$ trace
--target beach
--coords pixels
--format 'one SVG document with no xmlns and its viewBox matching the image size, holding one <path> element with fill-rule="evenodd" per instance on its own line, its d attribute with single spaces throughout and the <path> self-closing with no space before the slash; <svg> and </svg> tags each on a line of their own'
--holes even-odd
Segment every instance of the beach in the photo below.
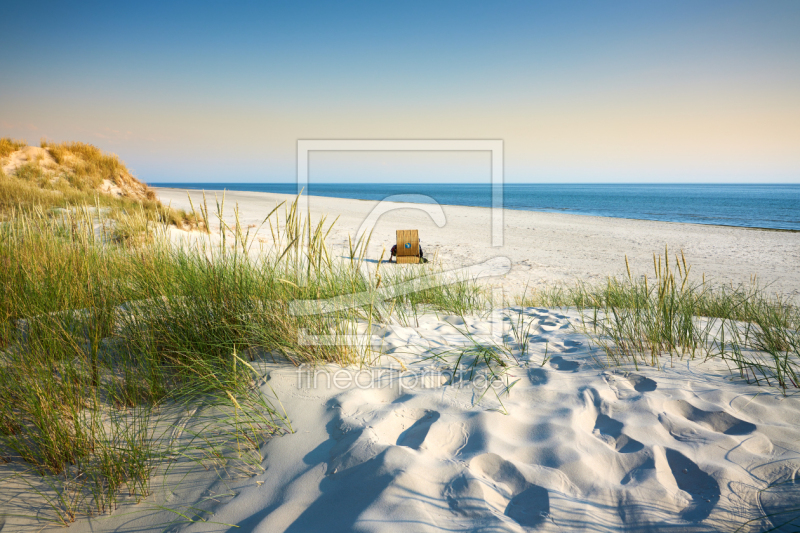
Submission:
<svg viewBox="0 0 800 533">
<path fill-rule="evenodd" d="M 800 533 L 800 1 L 608 2 L 177 2 L 50 3 L 35 12 L 24 2 L 3 3 L 3 75 L 0 79 L 0 533 L 714 533 Z"/>
<path fill-rule="evenodd" d="M 613 531 L 791 531 L 800 518 L 800 400 L 791 362 L 785 375 L 737 364 L 736 349 L 755 362 L 771 360 L 755 343 L 729 344 L 749 331 L 743 323 L 694 316 L 691 347 L 654 344 L 625 353 L 626 339 L 612 339 L 613 328 L 595 328 L 591 321 L 612 322 L 608 311 L 518 303 L 528 295 L 561 285 L 603 285 L 610 276 L 628 280 L 632 283 L 647 275 L 651 287 L 676 292 L 687 266 L 653 273 L 666 267 L 662 257 L 668 247 L 671 264 L 684 253 L 691 283 L 750 285 L 753 274 L 770 289 L 797 300 L 800 233 L 518 211 L 504 212 L 503 246 L 493 247 L 490 209 L 444 205 L 431 216 L 412 204 L 395 204 L 377 219 L 360 271 L 379 286 L 383 269 L 405 269 L 387 261 L 396 229 L 418 229 L 424 253 L 434 267 L 475 279 L 500 297 L 489 310 L 459 313 L 424 305 L 350 319 L 345 337 L 301 334 L 297 344 L 353 343 L 359 356 L 342 365 L 317 359 L 308 365 L 285 351 L 236 348 L 222 356 L 254 373 L 251 398 L 261 398 L 281 416 L 275 431 L 257 444 L 238 429 L 226 447 L 207 445 L 220 423 L 238 425 L 248 412 L 231 393 L 220 403 L 165 404 L 156 408 L 150 435 L 167 435 L 171 451 L 155 462 L 145 498 L 121 493 L 113 508 L 93 516 L 90 509 L 70 522 L 57 509 L 69 507 L 69 492 L 54 485 L 61 500 L 47 499 L 54 478 L 37 478 L 17 462 L 8 463 L 0 498 L 0 531 L 68 530 L 82 533 L 120 531 L 257 532 Z M 335 262 L 350 263 L 350 246 L 378 202 L 310 197 L 312 229 L 325 217 L 322 233 L 336 220 L 326 242 Z M 276 226 L 258 227 L 274 207 L 294 196 L 263 193 L 226 192 L 223 222 L 250 234 L 250 257 L 283 251 L 272 241 Z M 164 301 L 156 315 L 186 308 L 202 314 L 204 323 L 165 322 L 169 327 L 208 328 L 228 312 L 179 296 L 121 305 L 140 329 L 139 314 Z M 219 218 L 212 218 L 223 192 L 206 192 L 211 234 L 168 227 L 166 233 L 175 245 L 223 245 Z M 173 189 L 156 189 L 163 204 L 190 211 L 204 205 L 202 192 Z M 218 251 L 199 260 L 208 267 L 223 259 Z M 242 245 L 228 232 L 226 247 Z"/>
<path fill-rule="evenodd" d="M 488 316 L 468 318 L 431 313 L 404 323 L 362 324 L 362 331 L 381 341 L 374 359 L 361 368 L 272 366 L 264 393 L 281 400 L 297 432 L 274 440 L 266 446 L 265 474 L 239 484 L 234 498 L 216 508 L 212 520 L 254 531 L 731 531 L 762 531 L 783 525 L 800 506 L 797 478 L 800 461 L 800 400 L 773 388 L 754 385 L 719 358 L 664 357 L 649 364 L 611 363 L 580 323 L 586 318 L 574 310 L 507 306 Z M 396 229 L 418 229 L 425 254 L 454 269 L 501 257 L 510 258 L 511 272 L 480 280 L 503 291 L 506 303 L 552 284 L 604 283 L 608 276 L 626 277 L 625 255 L 634 276 L 653 275 L 653 255 L 684 253 L 696 279 L 728 285 L 751 284 L 754 274 L 771 289 L 798 298 L 799 233 L 506 210 L 502 246 L 492 247 L 490 209 L 442 205 L 447 224 L 442 227 L 415 206 L 399 204 L 378 219 L 366 259 L 370 269 L 387 256 Z M 338 218 L 329 239 L 344 260 L 349 244 L 377 202 L 310 197 L 311 220 Z M 241 225 L 256 225 L 275 204 L 293 199 L 282 194 L 227 192 L 225 206 L 238 206 Z M 490 365 L 468 378 L 459 372 L 481 358 L 469 349 L 473 342 L 492 347 L 505 346 L 514 362 L 493 382 Z M 163 202 L 188 210 L 185 190 L 158 190 Z M 514 345 L 509 323 L 527 324 L 528 341 Z M 218 524 L 194 523 L 186 531 L 229 531 Z M 195 207 L 202 197 L 192 191 Z"/>
<path fill-rule="evenodd" d="M 0 533 L 715 533 L 800 533 L 800 1 L 608 2 L 176 2 L 55 3 L 34 11 L 24 2 L 3 3 L 0 37 L 5 51 L 0 89 Z"/>
<path fill-rule="evenodd" d="M 478 379 L 449 382 L 454 356 L 433 362 L 424 358 L 465 329 L 475 334 L 489 334 L 489 322 L 423 316 L 416 327 L 383 330 L 387 353 L 369 368 L 344 370 L 332 367 L 314 369 L 273 367 L 265 394 L 280 396 L 297 433 L 272 440 L 266 447 L 265 473 L 237 484 L 235 497 L 215 508 L 213 520 L 249 531 L 331 532 L 538 531 L 766 531 L 796 517 L 800 499 L 796 473 L 800 467 L 800 401 L 733 379 L 725 363 L 683 360 L 659 368 L 629 365 L 605 368 L 587 339 L 569 326 L 580 318 L 572 313 L 527 308 L 521 313 L 534 323 L 535 343 L 502 378 L 500 386 L 488 387 Z M 220 524 L 195 523 L 187 531 L 231 531 Z M 404 341 L 416 334 L 426 339 L 425 346 L 411 346 Z M 231 489 L 220 482 L 214 489 L 219 494 Z"/>
<path fill-rule="evenodd" d="M 238 485 L 236 497 L 216 509 L 213 520 L 255 531 L 613 531 L 736 531 L 762 531 L 774 525 L 762 514 L 796 508 L 800 494 L 793 482 L 800 459 L 796 443 L 800 413 L 798 402 L 732 381 L 725 365 L 682 362 L 665 368 L 604 368 L 594 360 L 587 339 L 568 327 L 577 315 L 532 308 L 523 313 L 535 322 L 536 344 L 503 379 L 514 388 L 505 396 L 502 388 L 485 390 L 478 379 L 444 386 L 442 367 L 420 359 L 428 349 L 406 345 L 400 328 L 386 336 L 388 353 L 406 363 L 402 373 L 387 355 L 367 370 L 273 368 L 267 393 L 281 398 L 298 432 L 276 439 L 267 446 L 266 473 Z M 488 333 L 487 321 L 464 323 L 425 317 L 414 330 L 434 345 L 464 326 L 476 333 Z M 229 531 L 217 524 L 193 524 L 187 531 Z M 542 365 L 546 343 L 552 356 Z"/>
<path fill-rule="evenodd" d="M 513 266 L 508 274 L 490 281 L 502 287 L 510 298 L 523 295 L 527 289 L 541 288 L 554 283 L 602 283 L 610 276 L 627 277 L 626 255 L 634 276 L 653 275 L 653 254 L 663 256 L 667 247 L 671 256 L 683 252 L 695 279 L 727 285 L 749 285 L 754 275 L 770 291 L 784 294 L 797 301 L 800 293 L 800 232 L 779 231 L 513 210 L 504 210 L 503 246 L 492 247 L 492 217 L 490 208 L 443 205 L 442 209 L 446 223 L 440 228 L 428 214 L 412 204 L 392 204 L 393 209 L 378 218 L 369 248 L 368 260 L 387 259 L 398 229 L 417 229 L 425 257 L 437 256 L 447 268 L 457 268 L 475 264 L 497 257 L 507 257 Z M 360 227 L 377 206 L 379 202 L 311 196 L 309 202 L 313 220 L 327 214 L 328 224 L 338 217 L 329 241 L 341 250 L 347 250 L 348 236 L 355 237 Z M 234 205 L 238 205 L 242 225 L 258 225 L 277 203 L 294 200 L 292 195 L 251 192 L 226 191 L 225 196 L 226 213 L 232 218 Z M 157 188 L 158 195 L 165 204 L 189 210 L 188 192 L 196 208 L 202 203 L 202 191 Z M 223 191 L 207 191 L 207 198 L 213 210 L 215 194 L 221 201 Z M 269 228 L 261 228 L 261 236 L 269 242 Z"/>
</svg>

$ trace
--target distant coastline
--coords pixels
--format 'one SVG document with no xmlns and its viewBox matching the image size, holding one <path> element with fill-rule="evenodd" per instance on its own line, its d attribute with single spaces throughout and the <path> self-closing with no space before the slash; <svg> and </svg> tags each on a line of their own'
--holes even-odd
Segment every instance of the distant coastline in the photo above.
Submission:
<svg viewBox="0 0 800 533">
<path fill-rule="evenodd" d="M 671 222 L 785 231 L 800 231 L 800 184 L 505 184 L 503 206 L 507 209 Z M 491 186 L 486 184 L 413 184 L 337 183 L 311 183 L 305 193 L 316 196 L 379 201 L 393 195 L 425 195 L 441 204 L 480 207 L 491 207 Z M 200 190 L 223 190 L 294 194 L 298 192 L 296 183 L 191 183 L 159 182 L 150 186 Z M 413 201 L 420 202 L 417 196 Z"/>
</svg>

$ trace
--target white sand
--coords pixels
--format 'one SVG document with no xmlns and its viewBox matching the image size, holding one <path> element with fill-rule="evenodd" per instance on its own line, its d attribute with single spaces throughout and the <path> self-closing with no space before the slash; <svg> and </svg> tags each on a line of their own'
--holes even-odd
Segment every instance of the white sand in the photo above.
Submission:
<svg viewBox="0 0 800 533">
<path fill-rule="evenodd" d="M 746 384 L 719 361 L 662 359 L 663 368 L 630 365 L 604 368 L 602 354 L 569 325 L 579 319 L 574 312 L 528 308 L 465 322 L 456 317 L 421 316 L 416 326 L 373 327 L 372 334 L 383 340 L 385 354 L 363 369 L 329 366 L 313 370 L 271 363 L 264 366 L 270 377 L 262 392 L 285 407 L 296 433 L 271 439 L 263 448 L 265 472 L 251 477 L 217 475 L 199 468 L 153 481 L 154 494 L 141 504 L 123 506 L 109 517 L 75 522 L 70 531 L 162 531 L 166 522 L 177 521 L 167 531 L 349 532 L 528 531 L 766 531 L 800 514 L 800 398 L 783 396 L 775 389 Z M 512 363 L 495 387 L 487 387 L 485 367 L 480 365 L 472 381 L 453 369 L 466 332 L 502 347 L 503 315 L 515 321 L 521 316 L 532 325 L 529 348 L 524 355 L 508 341 L 518 363 Z M 166 507 L 191 515 L 191 503 L 212 512 L 205 522 L 186 523 Z M 31 530 L 32 521 L 8 519 L 3 532 Z M 22 488 L 3 503 L 5 508 L 20 508 L 19 496 L 32 496 Z M 468 355 L 461 364 L 469 366 L 473 359 Z"/>
<path fill-rule="evenodd" d="M 504 313 L 532 324 L 525 354 L 508 336 L 508 322 L 499 315 L 472 319 L 427 315 L 412 324 L 374 326 L 369 333 L 382 344 L 383 355 L 360 370 L 325 367 L 332 377 L 282 364 L 264 365 L 270 379 L 261 392 L 281 400 L 296 433 L 272 439 L 263 447 L 265 472 L 254 477 L 216 480 L 206 472 L 194 473 L 178 488 L 157 481 L 147 502 L 122 508 L 106 519 L 82 520 L 71 527 L 76 531 L 161 531 L 155 526 L 180 517 L 153 506 L 184 507 L 204 496 L 200 507 L 214 511 L 206 523 L 174 524 L 169 531 L 347 532 L 352 531 L 722 531 L 764 531 L 800 514 L 800 396 L 783 397 L 777 389 L 747 384 L 718 360 L 660 359 L 663 367 L 603 366 L 603 354 L 570 325 L 579 323 L 576 312 L 529 308 Z M 653 251 L 684 249 L 695 270 L 719 281 L 746 282 L 755 271 L 778 290 L 797 295 L 800 234 L 524 212 L 507 212 L 504 248 L 489 248 L 488 210 L 445 206 L 447 224 L 443 229 L 408 209 L 386 214 L 376 227 L 376 252 L 391 241 L 396 228 L 418 228 L 427 254 L 437 253 L 452 266 L 465 266 L 500 254 L 513 260 L 513 272 L 499 282 L 513 294 L 528 282 L 603 280 L 607 274 L 623 274 L 626 252 L 635 270 L 649 272 Z M 467 333 L 487 344 L 511 350 L 501 381 L 488 389 L 483 365 L 472 379 L 449 380 Z M 342 215 L 335 241 L 354 233 L 375 202 L 312 198 L 312 210 Z M 229 192 L 226 204 L 238 202 L 245 225 L 265 216 L 280 195 Z M 184 192 L 160 189 L 159 195 L 174 206 L 188 207 Z M 3 532 L 28 530 L 23 519 L 7 519 Z M 474 360 L 467 354 L 461 368 Z M 795 514 L 775 514 L 794 508 Z"/>
<path fill-rule="evenodd" d="M 731 531 L 750 520 L 800 504 L 800 485 L 786 485 L 758 494 L 769 485 L 796 479 L 800 463 L 800 401 L 731 378 L 724 364 L 681 361 L 661 370 L 652 367 L 603 369 L 595 360 L 587 339 L 568 326 L 577 316 L 528 307 L 523 314 L 535 324 L 530 352 L 509 369 L 500 386 L 487 392 L 481 380 L 442 385 L 455 361 L 455 352 L 435 362 L 419 360 L 444 342 L 465 338 L 453 326 L 489 336 L 492 322 L 480 320 L 464 325 L 458 318 L 422 317 L 418 328 L 375 328 L 391 354 L 406 363 L 407 373 L 391 373 L 394 361 L 386 355 L 375 365 L 385 371 L 329 369 L 332 379 L 284 367 L 271 372 L 270 382 L 288 412 L 298 433 L 273 440 L 266 447 L 266 473 L 240 486 L 238 496 L 217 508 L 213 520 L 239 526 L 245 531 L 382 531 L 662 531 Z M 763 519 L 745 526 L 741 531 L 759 531 L 780 523 Z M 231 531 L 218 525 L 196 524 L 187 531 Z M 408 347 L 407 340 L 419 334 L 428 346 Z M 542 365 L 546 345 L 550 360 Z"/>
</svg>

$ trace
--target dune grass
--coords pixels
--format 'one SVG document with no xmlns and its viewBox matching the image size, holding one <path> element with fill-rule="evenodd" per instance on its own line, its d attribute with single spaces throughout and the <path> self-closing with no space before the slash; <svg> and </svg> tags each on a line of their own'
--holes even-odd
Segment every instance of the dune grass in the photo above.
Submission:
<svg viewBox="0 0 800 533">
<path fill-rule="evenodd" d="M 56 163 L 66 169 L 65 176 L 71 186 L 80 190 L 93 190 L 98 188 L 104 180 L 108 180 L 118 185 L 125 185 L 126 178 L 130 182 L 128 170 L 117 156 L 105 154 L 95 146 L 79 142 L 51 143 L 43 140 L 40 145 L 52 156 Z M 155 194 L 149 189 L 146 193 L 148 200 L 155 200 Z"/>
<path fill-rule="evenodd" d="M 800 386 L 800 310 L 790 301 L 781 295 L 769 293 L 754 277 L 749 285 L 732 286 L 707 282 L 704 275 L 699 280 L 691 278 L 691 267 L 682 253 L 671 258 L 666 248 L 663 256 L 653 256 L 653 276 L 634 276 L 625 257 L 628 274 L 626 279 L 609 278 L 604 285 L 592 286 L 584 284 L 550 287 L 520 299 L 518 303 L 524 305 L 577 308 L 583 315 L 581 330 L 592 335 L 602 348 L 611 364 L 629 361 L 635 364 L 663 365 L 662 357 L 719 357 L 727 361 L 741 377 L 759 384 L 776 385 L 784 391 Z"/>
<path fill-rule="evenodd" d="M 0 158 L 6 157 L 15 151 L 27 146 L 27 142 L 23 140 L 16 140 L 9 138 L 0 138 Z"/>
<path fill-rule="evenodd" d="M 125 165 L 116 155 L 104 153 L 95 146 L 78 142 L 54 143 L 42 140 L 41 146 L 54 160 L 55 166 L 42 165 L 41 157 L 34 161 L 30 161 L 7 174 L 0 169 L 0 219 L 15 216 L 11 211 L 29 210 L 35 207 L 44 210 L 90 205 L 98 205 L 111 208 L 115 213 L 115 218 L 131 217 L 135 213 L 137 218 L 145 217 L 151 222 L 162 222 L 183 228 L 197 228 L 200 222 L 194 215 L 161 204 L 152 190 L 132 176 Z M 26 142 L 3 137 L 0 141 L 0 159 L 6 158 L 15 151 L 28 146 Z M 107 182 L 123 190 L 121 197 L 100 192 L 102 185 Z M 133 226 L 129 225 L 128 230 L 133 231 Z"/>
<path fill-rule="evenodd" d="M 174 456 L 194 457 L 201 448 L 194 442 L 200 438 L 209 457 L 228 457 L 232 462 L 259 468 L 259 449 L 265 438 L 288 429 L 287 422 L 253 387 L 259 376 L 243 357 L 253 340 L 236 333 L 241 308 L 220 302 L 238 274 L 231 264 L 192 263 L 190 253 L 171 255 L 162 242 L 138 248 L 97 234 L 97 218 L 88 209 L 53 218 L 35 212 L 24 214 L 5 224 L 0 232 L 1 284 L 9 289 L 0 298 L 2 357 L 0 361 L 0 453 L 5 460 L 25 464 L 46 481 L 44 496 L 52 508 L 51 519 L 66 524 L 82 514 L 98 514 L 114 509 L 123 490 L 137 501 L 150 493 L 149 479 Z M 219 413 L 193 440 L 173 441 L 168 413 L 181 412 L 198 403 Z"/>
<path fill-rule="evenodd" d="M 296 202 L 278 207 L 264 218 L 274 242 L 256 254 L 257 240 L 237 222 L 225 223 L 224 199 L 216 205 L 221 234 L 194 233 L 193 244 L 170 242 L 163 226 L 141 216 L 150 240 L 118 239 L 119 221 L 105 219 L 116 214 L 97 205 L 54 212 L 39 208 L 13 211 L 13 216 L 0 226 L 0 283 L 7 288 L 0 296 L 0 456 L 46 481 L 42 496 L 51 503 L 51 519 L 66 524 L 80 516 L 107 512 L 117 505 L 122 494 L 139 501 L 150 493 L 150 479 L 167 469 L 175 457 L 191 458 L 205 466 L 225 457 L 225 465 L 252 473 L 260 468 L 260 449 L 266 438 L 290 430 L 290 423 L 256 388 L 264 380 L 257 367 L 260 362 L 364 364 L 366 347 L 303 344 L 303 334 L 347 333 L 355 319 L 377 320 L 389 308 L 424 305 L 463 310 L 476 303 L 476 292 L 465 285 L 432 289 L 385 303 L 372 273 L 365 273 L 362 261 L 369 238 L 353 249 L 351 261 L 334 260 L 324 241 L 332 226 L 324 218 L 316 223 L 299 215 Z M 326 314 L 294 315 L 289 308 L 292 301 L 324 299 L 354 292 L 367 296 L 355 306 Z M 209 422 L 203 426 L 194 415 L 189 440 L 172 437 L 183 412 L 201 404 Z M 424 268 L 383 275 L 383 283 L 406 281 L 427 272 Z M 206 202 L 193 213 L 209 227 L 211 214 Z"/>
<path fill-rule="evenodd" d="M 334 258 L 325 241 L 334 223 L 323 218 L 315 222 L 299 213 L 297 201 L 277 207 L 263 219 L 272 239 L 264 250 L 239 222 L 235 209 L 233 223 L 225 221 L 223 196 L 213 215 L 206 201 L 190 214 L 206 229 L 216 217 L 221 234 L 196 233 L 191 245 L 169 242 L 161 218 L 150 219 L 141 206 L 105 211 L 97 201 L 77 209 L 15 208 L 0 226 L 0 281 L 7 289 L 0 296 L 0 457 L 23 469 L 13 478 L 28 480 L 51 506 L 50 519 L 66 525 L 80 516 L 109 512 L 121 501 L 144 499 L 152 491 L 151 480 L 181 460 L 248 473 L 259 472 L 264 440 L 292 429 L 284 415 L 261 394 L 260 362 L 366 364 L 368 347 L 304 344 L 303 334 L 348 334 L 355 319 L 379 322 L 393 316 L 409 322 L 428 309 L 459 315 L 488 310 L 487 295 L 469 280 L 388 297 L 380 288 L 410 282 L 437 271 L 436 264 L 388 271 L 378 265 L 368 272 L 363 267 L 369 236 L 351 246 L 349 262 Z M 654 276 L 611 279 L 603 286 L 552 287 L 516 302 L 522 306 L 577 307 L 585 318 L 580 327 L 602 346 L 608 362 L 663 365 L 664 356 L 723 357 L 746 378 L 787 389 L 798 385 L 798 313 L 795 307 L 757 287 L 722 287 L 690 279 L 690 268 L 681 254 L 672 264 L 666 258 L 654 257 Z M 520 316 L 509 318 L 513 342 L 497 349 L 477 344 L 467 349 L 471 361 L 482 362 L 500 378 L 511 361 L 524 355 L 530 328 Z M 323 300 L 347 294 L 361 294 L 352 307 L 314 314 L 293 314 L 291 302 Z M 35 205 L 37 194 L 55 193 L 31 186 L 27 191 Z M 120 238 L 120 227 L 130 226 L 128 238 Z"/>
</svg>

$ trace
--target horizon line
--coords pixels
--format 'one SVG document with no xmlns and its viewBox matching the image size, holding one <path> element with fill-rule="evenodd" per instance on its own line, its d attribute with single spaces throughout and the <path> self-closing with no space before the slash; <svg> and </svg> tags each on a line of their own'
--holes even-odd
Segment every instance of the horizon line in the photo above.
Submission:
<svg viewBox="0 0 800 533">
<path fill-rule="evenodd" d="M 616 182 L 612 181 L 604 182 L 580 182 L 576 181 L 562 182 L 512 182 L 503 182 L 503 185 L 800 185 L 800 181 L 794 182 L 753 182 L 749 181 L 711 182 L 670 182 L 666 181 L 648 182 Z M 489 186 L 493 184 L 485 182 L 376 182 L 309 182 L 309 186 L 313 185 L 481 185 Z M 296 181 L 275 182 L 271 181 L 259 182 L 227 182 L 205 181 L 184 182 L 168 181 L 143 181 L 149 185 L 192 185 L 203 184 L 258 185 L 297 185 Z"/>
</svg>

